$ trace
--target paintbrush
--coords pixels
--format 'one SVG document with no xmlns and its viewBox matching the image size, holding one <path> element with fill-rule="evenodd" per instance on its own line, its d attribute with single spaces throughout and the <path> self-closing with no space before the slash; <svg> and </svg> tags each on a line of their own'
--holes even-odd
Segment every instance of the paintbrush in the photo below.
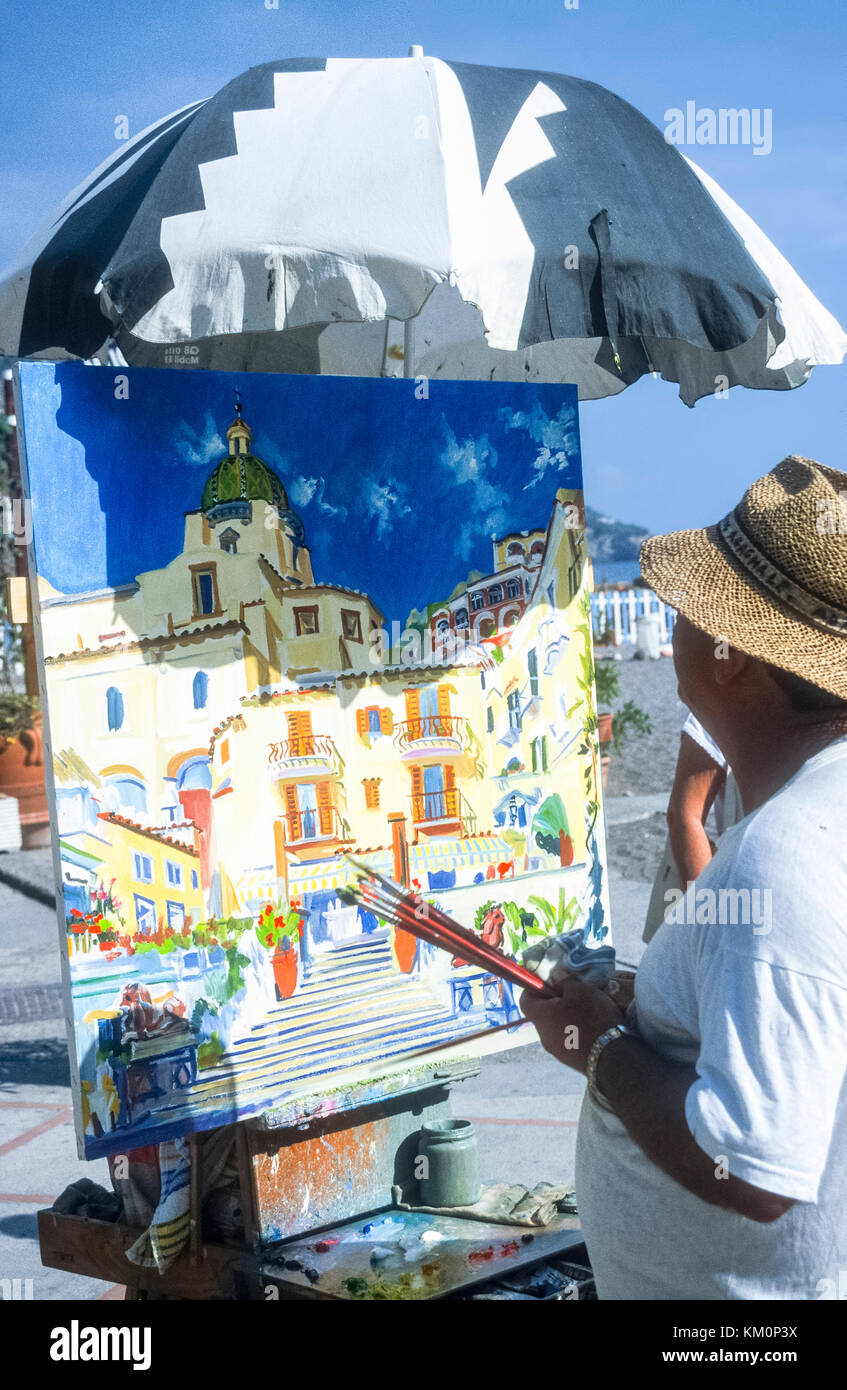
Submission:
<svg viewBox="0 0 847 1390">
<path fill-rule="evenodd" d="M 356 881 L 339 890 L 341 897 L 350 903 L 372 911 L 395 927 L 405 931 L 504 980 L 537 993 L 549 992 L 539 977 L 497 948 L 454 921 L 445 913 L 415 894 L 411 893 L 351 856 L 346 856 L 356 871 Z"/>
</svg>

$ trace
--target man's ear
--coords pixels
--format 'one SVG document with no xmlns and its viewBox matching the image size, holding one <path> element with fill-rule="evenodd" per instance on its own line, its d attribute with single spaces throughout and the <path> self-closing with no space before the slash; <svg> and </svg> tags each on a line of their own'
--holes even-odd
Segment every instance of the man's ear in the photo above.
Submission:
<svg viewBox="0 0 847 1390">
<path fill-rule="evenodd" d="M 721 636 L 714 638 L 714 681 L 719 686 L 724 686 L 736 679 L 749 665 L 750 659 L 747 654 L 731 646 L 727 638 Z"/>
</svg>

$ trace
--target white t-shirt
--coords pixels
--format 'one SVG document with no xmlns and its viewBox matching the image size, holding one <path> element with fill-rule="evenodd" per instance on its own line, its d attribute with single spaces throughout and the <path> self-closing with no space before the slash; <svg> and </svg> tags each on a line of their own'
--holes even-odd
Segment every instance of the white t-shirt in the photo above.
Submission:
<svg viewBox="0 0 847 1390">
<path fill-rule="evenodd" d="M 614 1116 L 598 1107 L 585 1095 L 577 1141 L 576 1180 L 579 1211 L 601 1299 L 814 1299 L 829 1296 L 847 1262 L 847 738 L 815 755 L 764 806 L 725 832 L 714 858 L 654 935 L 636 975 L 637 1026 L 644 1039 L 666 1056 L 696 1066 L 698 1077 L 686 1096 L 685 1118 L 698 1145 L 732 1174 L 766 1190 L 797 1200 L 775 1223 L 760 1224 L 694 1196 L 651 1163 Z"/>
</svg>

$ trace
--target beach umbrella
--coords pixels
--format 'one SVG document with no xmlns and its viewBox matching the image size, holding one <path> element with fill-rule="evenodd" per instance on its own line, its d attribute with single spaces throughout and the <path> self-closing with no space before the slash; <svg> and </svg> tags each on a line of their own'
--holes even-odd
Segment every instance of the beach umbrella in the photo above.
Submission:
<svg viewBox="0 0 847 1390">
<path fill-rule="evenodd" d="M 584 400 L 614 394 L 650 371 L 677 383 L 687 404 L 722 386 L 787 389 L 804 383 L 813 365 L 840 362 L 847 348 L 844 332 L 762 232 L 726 194 L 625 100 L 588 81 L 554 74 L 441 61 L 415 50 L 399 59 L 290 59 L 250 68 L 208 100 L 194 102 L 129 141 L 77 189 L 0 283 L 0 352 L 21 357 L 106 357 L 136 365 L 223 369 L 574 382 Z"/>
</svg>

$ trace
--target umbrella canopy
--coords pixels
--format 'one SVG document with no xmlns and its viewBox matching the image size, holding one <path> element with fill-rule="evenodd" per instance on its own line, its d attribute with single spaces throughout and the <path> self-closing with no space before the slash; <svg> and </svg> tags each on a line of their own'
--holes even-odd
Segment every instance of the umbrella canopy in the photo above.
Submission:
<svg viewBox="0 0 847 1390">
<path fill-rule="evenodd" d="M 403 59 L 291 59 L 251 68 L 209 100 L 184 107 L 128 143 L 68 198 L 52 223 L 0 284 L 0 352 L 25 357 L 93 357 L 112 339 L 129 364 L 576 382 L 584 400 L 613 394 L 649 371 L 675 382 L 689 405 L 721 384 L 784 389 L 802 384 L 815 364 L 840 362 L 847 348 L 845 334 L 766 237 L 729 197 L 627 102 L 593 83 L 560 75 L 449 62 L 417 55 Z"/>
</svg>

